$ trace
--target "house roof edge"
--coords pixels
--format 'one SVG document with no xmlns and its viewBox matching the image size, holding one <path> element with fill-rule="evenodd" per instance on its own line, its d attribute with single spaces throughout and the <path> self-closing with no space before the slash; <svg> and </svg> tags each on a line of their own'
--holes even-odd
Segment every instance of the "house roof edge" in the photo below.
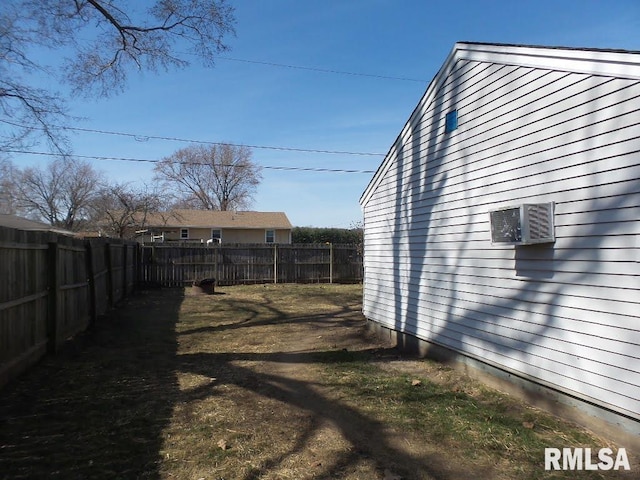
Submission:
<svg viewBox="0 0 640 480">
<path fill-rule="evenodd" d="M 505 64 L 589 74 L 640 80 L 640 51 L 571 47 L 526 45 L 457 41 L 443 64 L 431 81 L 397 137 L 362 194 L 359 201 L 363 209 L 391 164 L 392 153 L 404 136 L 408 134 L 412 120 L 418 111 L 431 100 L 439 85 L 448 74 L 457 61 L 462 60 L 481 61 L 499 64 Z"/>
</svg>

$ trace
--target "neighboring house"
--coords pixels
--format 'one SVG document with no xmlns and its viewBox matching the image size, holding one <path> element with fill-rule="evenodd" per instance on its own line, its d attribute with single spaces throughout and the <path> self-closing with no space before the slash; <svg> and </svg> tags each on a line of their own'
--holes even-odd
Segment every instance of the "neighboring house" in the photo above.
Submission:
<svg viewBox="0 0 640 480">
<path fill-rule="evenodd" d="M 0 226 L 5 227 L 28 231 L 46 231 L 69 236 L 77 236 L 74 232 L 60 228 L 54 227 L 45 223 L 40 222 L 9 214 L 0 214 Z"/>
<path fill-rule="evenodd" d="M 361 197 L 365 235 L 363 311 L 372 326 L 402 343 L 416 343 L 424 353 L 435 352 L 569 403 L 637 435 L 640 431 L 640 121 L 640 52 L 457 43 L 436 75 Z M 518 210 L 500 210 L 525 204 L 541 204 L 554 223 L 543 243 L 523 245 L 525 230 L 509 229 L 518 218 Z"/>
<path fill-rule="evenodd" d="M 213 243 L 274 243 L 287 244 L 291 243 L 291 234 L 292 226 L 285 213 L 281 212 L 187 210 L 176 210 L 169 212 L 147 213 L 145 226 L 139 238 L 146 242 L 155 241 L 179 241 L 193 243 Z"/>
</svg>

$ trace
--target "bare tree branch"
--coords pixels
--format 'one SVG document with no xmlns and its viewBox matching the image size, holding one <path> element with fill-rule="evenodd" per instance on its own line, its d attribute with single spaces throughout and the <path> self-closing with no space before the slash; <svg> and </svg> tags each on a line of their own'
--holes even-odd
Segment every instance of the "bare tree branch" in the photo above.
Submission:
<svg viewBox="0 0 640 480">
<path fill-rule="evenodd" d="M 5 214 L 16 214 L 20 212 L 16 200 L 16 195 L 17 191 L 16 184 L 16 179 L 17 171 L 14 165 L 7 159 L 0 158 L 0 213 Z"/>
<path fill-rule="evenodd" d="M 45 73 L 51 78 L 60 66 L 59 82 L 68 86 L 73 95 L 108 96 L 121 92 L 125 87 L 129 71 L 154 70 L 186 67 L 190 63 L 182 52 L 194 54 L 206 65 L 213 65 L 215 57 L 229 48 L 222 39 L 234 34 L 233 8 L 227 5 L 225 0 L 155 0 L 148 9 L 143 3 L 123 0 L 67 0 L 55 1 L 29 0 L 3 0 L 0 17 L 0 151 L 22 146 L 30 139 L 43 132 L 51 147 L 58 152 L 68 153 L 69 149 L 63 131 L 51 126 L 69 122 L 62 95 L 34 86 L 33 77 Z M 60 65 L 45 65 L 33 60 L 30 54 L 34 46 L 55 49 L 63 47 L 73 54 Z"/>
<path fill-rule="evenodd" d="M 122 238 L 134 238 L 137 230 L 146 228 L 148 215 L 152 212 L 158 212 L 162 207 L 159 193 L 148 188 L 137 189 L 126 184 L 117 184 L 104 187 L 94 201 L 94 223 L 99 230 L 107 235 Z"/>
</svg>

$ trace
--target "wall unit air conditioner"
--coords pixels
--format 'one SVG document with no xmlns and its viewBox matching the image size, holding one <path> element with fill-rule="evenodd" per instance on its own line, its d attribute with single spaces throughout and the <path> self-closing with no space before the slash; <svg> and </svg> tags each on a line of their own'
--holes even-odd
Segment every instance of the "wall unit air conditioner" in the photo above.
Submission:
<svg viewBox="0 0 640 480">
<path fill-rule="evenodd" d="M 554 203 L 543 203 L 541 204 L 524 204 L 516 206 L 502 208 L 490 211 L 491 240 L 493 244 L 525 245 L 543 243 L 550 243 L 555 241 L 554 230 Z"/>
</svg>

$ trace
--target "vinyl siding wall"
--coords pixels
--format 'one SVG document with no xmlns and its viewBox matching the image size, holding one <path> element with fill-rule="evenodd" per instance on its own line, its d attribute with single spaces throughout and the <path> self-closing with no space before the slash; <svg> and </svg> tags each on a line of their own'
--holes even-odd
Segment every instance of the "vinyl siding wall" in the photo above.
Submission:
<svg viewBox="0 0 640 480">
<path fill-rule="evenodd" d="M 376 186 L 362 196 L 365 228 L 364 315 L 383 326 L 419 337 L 640 420 L 640 83 L 634 80 L 459 59 L 438 81 L 429 99 L 421 101 L 374 180 Z M 491 246 L 488 211 L 502 206 L 555 201 L 555 244 L 531 246 Z M 444 134 L 444 115 L 453 109 L 458 111 L 458 130 Z"/>
</svg>

